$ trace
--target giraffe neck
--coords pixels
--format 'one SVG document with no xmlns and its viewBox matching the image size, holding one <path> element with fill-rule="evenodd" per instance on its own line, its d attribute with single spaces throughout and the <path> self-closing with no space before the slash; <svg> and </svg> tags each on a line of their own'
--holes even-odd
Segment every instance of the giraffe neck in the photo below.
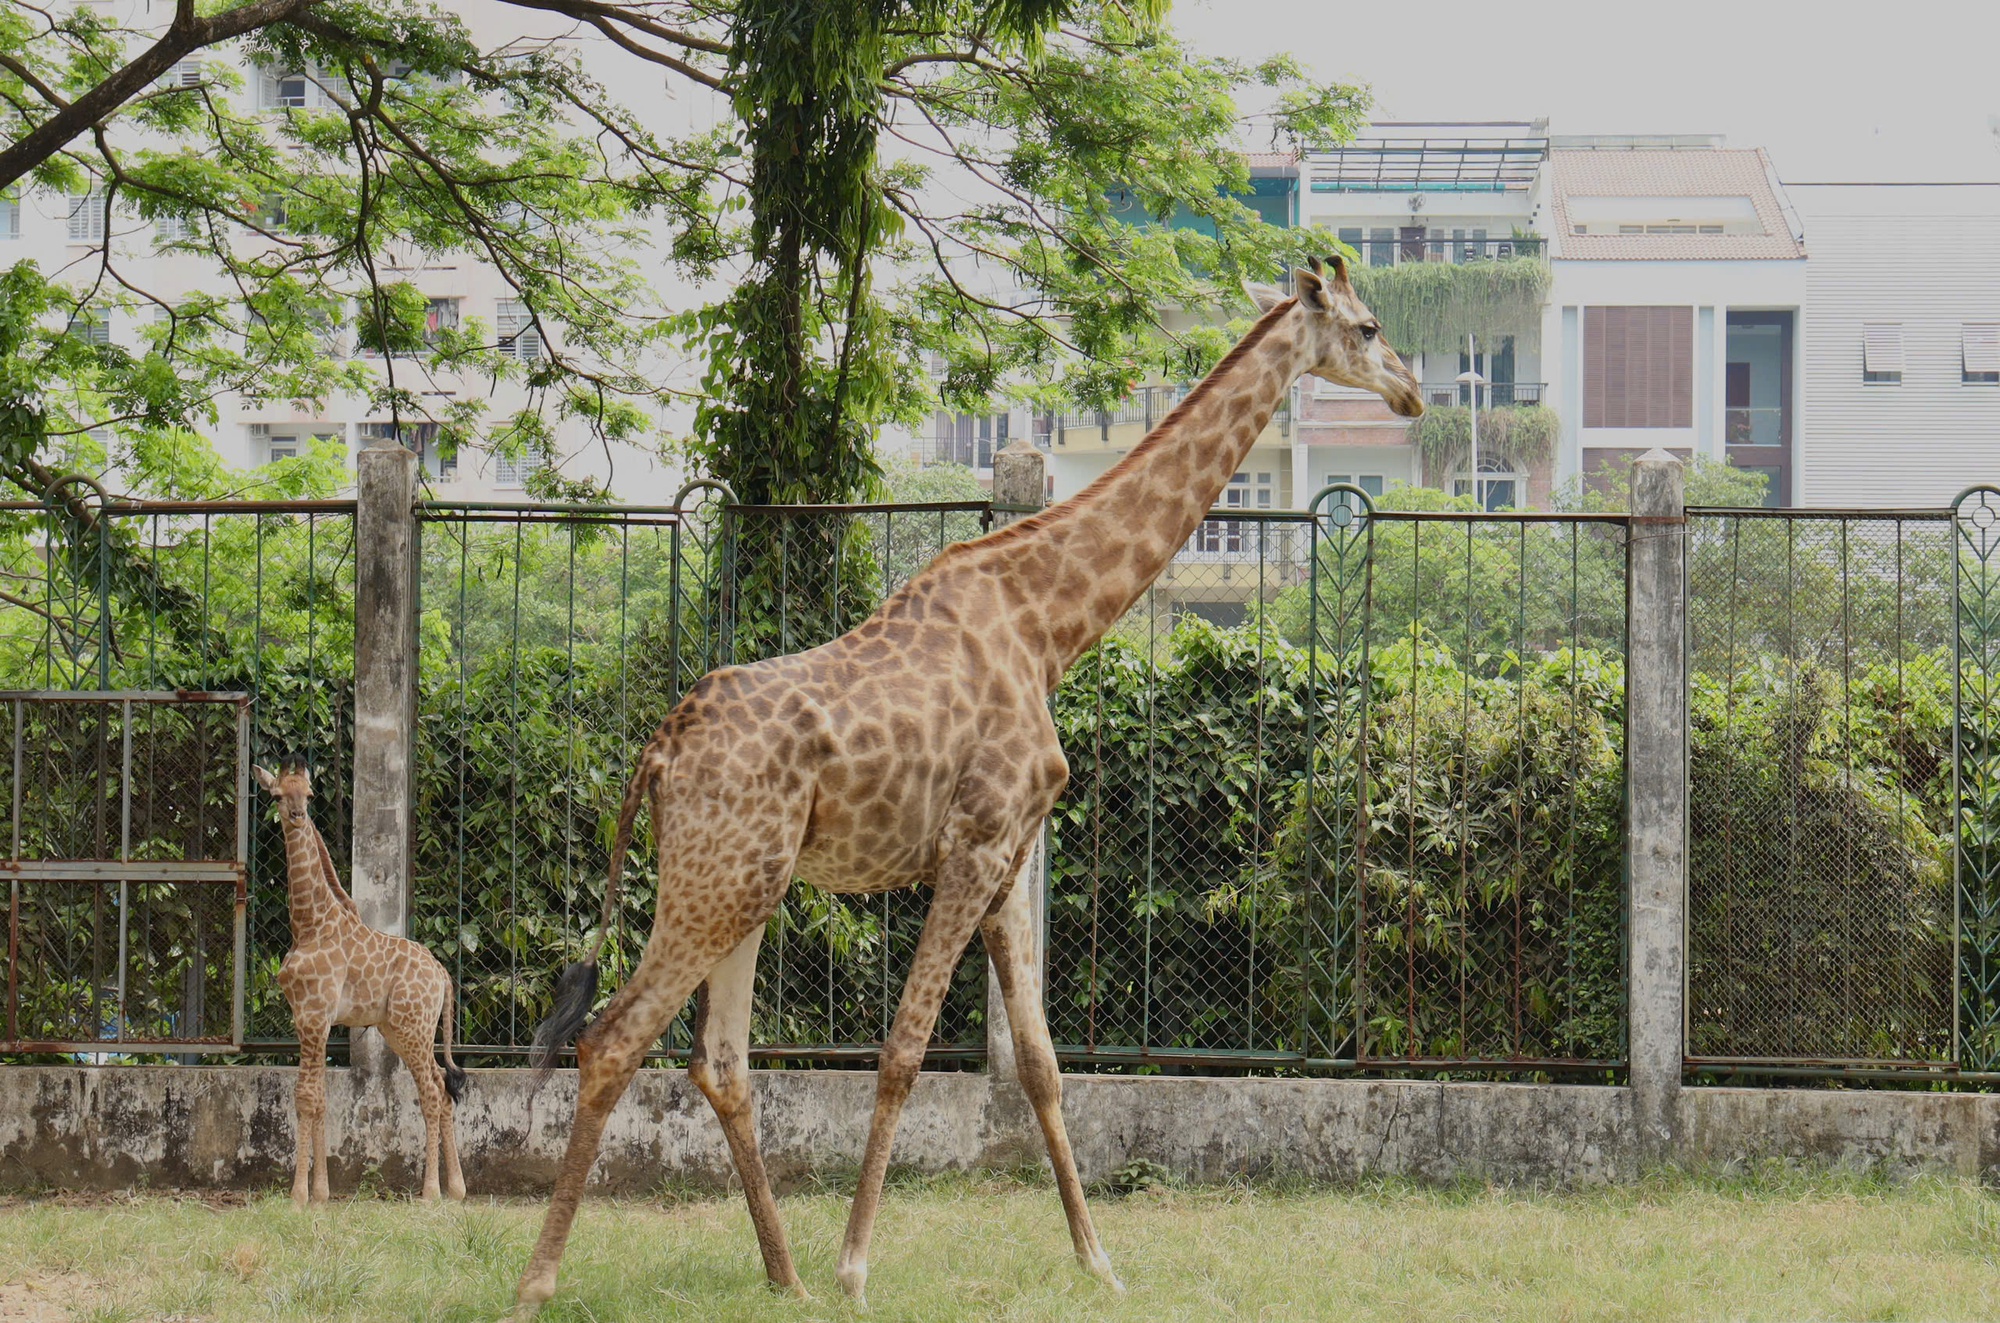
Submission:
<svg viewBox="0 0 2000 1323">
<path fill-rule="evenodd" d="M 1019 538 L 1014 555 L 1053 550 L 1056 565 L 1039 579 L 1048 586 L 1048 597 L 1031 603 L 1044 622 L 1049 685 L 1123 616 L 1167 566 L 1206 517 L 1307 364 L 1289 299 L 1265 315 L 1232 353 L 1138 446 L 1081 492 L 1048 511 L 1005 532 Z"/>
<path fill-rule="evenodd" d="M 319 834 L 309 818 L 300 822 L 285 821 L 284 834 L 288 872 L 288 907 L 294 943 L 304 939 L 338 918 L 340 908 L 324 876 Z"/>
</svg>

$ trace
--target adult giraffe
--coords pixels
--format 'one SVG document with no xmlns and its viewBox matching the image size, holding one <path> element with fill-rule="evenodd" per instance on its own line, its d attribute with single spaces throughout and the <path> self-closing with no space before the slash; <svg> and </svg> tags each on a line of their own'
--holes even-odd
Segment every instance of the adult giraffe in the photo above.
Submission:
<svg viewBox="0 0 2000 1323">
<path fill-rule="evenodd" d="M 1212 373 L 1131 453 L 1075 497 L 985 537 L 948 548 L 851 633 L 808 652 L 713 672 L 694 685 L 644 750 L 623 802 L 598 946 L 588 961 L 565 971 L 537 1063 L 543 1070 L 588 1014 L 633 816 L 648 798 L 660 860 L 655 923 L 639 966 L 577 1043 L 580 1078 L 577 1114 L 543 1230 L 519 1286 L 517 1319 L 529 1319 L 554 1292 L 559 1260 L 607 1119 L 649 1047 L 700 986 L 690 1075 L 712 1104 L 728 1139 L 772 1283 L 803 1293 L 761 1159 L 752 1115 L 747 1048 L 755 960 L 765 926 L 796 875 L 832 892 L 865 894 L 929 883 L 934 895 L 879 1068 L 877 1103 L 836 1276 L 851 1298 L 863 1298 L 869 1244 L 897 1123 L 956 964 L 976 927 L 998 974 L 1024 1090 L 1041 1123 L 1078 1259 L 1093 1276 L 1118 1287 L 1085 1203 L 1060 1111 L 1060 1084 L 1032 959 L 1029 896 L 1011 885 L 1069 773 L 1046 702 L 1066 669 L 1135 603 L 1202 521 L 1295 380 L 1304 373 L 1376 392 L 1404 417 L 1422 413 L 1419 389 L 1335 260 L 1294 272 L 1295 298 L 1266 287 L 1247 288 L 1264 315 Z"/>
</svg>

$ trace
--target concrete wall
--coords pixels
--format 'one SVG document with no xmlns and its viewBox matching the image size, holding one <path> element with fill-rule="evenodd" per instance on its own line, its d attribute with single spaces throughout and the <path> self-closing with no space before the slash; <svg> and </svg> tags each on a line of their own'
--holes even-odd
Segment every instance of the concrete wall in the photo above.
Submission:
<svg viewBox="0 0 2000 1323">
<path fill-rule="evenodd" d="M 1632 1178 L 1641 1166 L 1625 1087 L 1387 1081 L 1069 1076 L 1064 1108 L 1082 1172 L 1088 1181 L 1142 1157 L 1199 1182 L 1278 1173 L 1341 1181 L 1373 1176 L 1588 1184 Z M 0 1069 L 0 1189 L 279 1188 L 290 1181 L 293 1069 L 240 1067 L 21 1067 Z M 1692 1088 L 1678 1096 L 1680 1160 L 1708 1165 L 1772 1158 L 2000 1178 L 2000 1096 L 1873 1091 Z M 725 1145 L 708 1106 L 680 1070 L 644 1070 L 612 1116 L 594 1178 L 599 1191 L 642 1195 L 666 1183 L 721 1186 L 730 1175 Z M 530 1109 L 524 1070 L 474 1071 L 457 1123 L 468 1183 L 474 1194 L 541 1196 L 549 1189 L 573 1111 L 574 1074 L 556 1075 Z M 1042 1152 L 1018 1093 L 970 1072 L 921 1075 L 898 1134 L 895 1162 L 924 1172 L 1040 1163 Z M 859 1164 L 873 1102 L 872 1072 L 772 1071 L 755 1073 L 763 1146 L 780 1189 L 810 1174 L 842 1174 Z M 416 1187 L 423 1134 L 407 1072 L 396 1071 L 387 1088 L 356 1098 L 354 1073 L 330 1074 L 329 1167 L 336 1192 L 349 1192 L 373 1168 L 391 1189 Z"/>
</svg>

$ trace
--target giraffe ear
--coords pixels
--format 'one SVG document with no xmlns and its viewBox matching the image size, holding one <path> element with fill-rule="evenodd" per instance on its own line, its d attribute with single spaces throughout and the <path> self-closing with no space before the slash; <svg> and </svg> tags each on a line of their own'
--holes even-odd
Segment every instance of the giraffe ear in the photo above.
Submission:
<svg viewBox="0 0 2000 1323">
<path fill-rule="evenodd" d="M 1331 313 L 1333 304 L 1327 281 L 1317 272 L 1307 268 L 1295 268 L 1293 274 L 1294 287 L 1300 304 L 1315 312 Z"/>
<path fill-rule="evenodd" d="M 1269 312 L 1287 297 L 1283 291 L 1274 286 L 1252 282 L 1245 280 L 1242 285 L 1243 291 L 1256 307 L 1260 314 Z"/>
<path fill-rule="evenodd" d="M 269 771 L 260 765 L 253 765 L 252 770 L 259 784 L 268 793 L 277 794 L 277 781 L 275 776 Z"/>
</svg>

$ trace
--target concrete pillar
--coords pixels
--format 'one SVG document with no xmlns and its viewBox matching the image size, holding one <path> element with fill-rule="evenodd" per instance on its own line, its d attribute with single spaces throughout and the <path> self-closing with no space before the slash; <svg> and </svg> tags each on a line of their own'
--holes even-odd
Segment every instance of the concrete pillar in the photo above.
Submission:
<svg viewBox="0 0 2000 1323">
<path fill-rule="evenodd" d="M 1629 1079 L 1642 1160 L 1664 1161 L 1674 1157 L 1678 1134 L 1678 1101 L 1684 1061 L 1686 855 L 1688 826 L 1685 620 L 1684 473 L 1680 461 L 1656 447 L 1633 466 L 1627 679 L 1630 890 Z"/>
<path fill-rule="evenodd" d="M 406 936 L 411 894 L 412 762 L 415 715 L 417 599 L 416 455 L 393 440 L 381 439 L 362 449 L 357 456 L 354 784 L 352 790 L 352 895 L 362 920 L 374 929 Z M 380 1035 L 356 1031 L 349 1059 L 353 1067 L 378 1075 L 395 1060 Z"/>
<path fill-rule="evenodd" d="M 993 501 L 997 505 L 1041 508 L 1046 502 L 1045 456 L 1025 437 L 1013 441 L 994 455 Z M 997 1082 L 1018 1083 L 1018 1075 L 1011 1031 L 998 981 L 989 962 L 986 1029 L 988 1074 Z M 1038 980 L 1046 962 L 1046 873 L 1044 865 L 1045 827 L 1013 885 L 1030 889 L 1036 937 L 1035 962 Z M 1026 517 L 1020 514 L 995 512 L 995 527 Z"/>
</svg>

